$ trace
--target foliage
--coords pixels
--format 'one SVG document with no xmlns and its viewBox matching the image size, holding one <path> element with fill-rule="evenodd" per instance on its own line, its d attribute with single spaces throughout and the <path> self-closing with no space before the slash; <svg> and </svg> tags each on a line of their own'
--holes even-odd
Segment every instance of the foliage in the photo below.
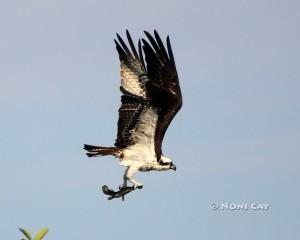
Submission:
<svg viewBox="0 0 300 240">
<path fill-rule="evenodd" d="M 28 240 L 42 240 L 42 239 L 48 232 L 49 231 L 48 228 L 42 228 L 36 235 L 34 239 L 32 237 L 29 231 L 25 229 L 19 228 L 19 229 L 24 235 Z M 24 239 L 21 240 L 25 240 L 27 239 Z"/>
</svg>

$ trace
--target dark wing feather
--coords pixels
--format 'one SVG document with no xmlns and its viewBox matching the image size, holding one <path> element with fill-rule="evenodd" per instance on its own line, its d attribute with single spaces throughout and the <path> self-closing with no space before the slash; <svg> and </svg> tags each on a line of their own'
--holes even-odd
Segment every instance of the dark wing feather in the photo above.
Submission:
<svg viewBox="0 0 300 240">
<path fill-rule="evenodd" d="M 158 110 L 159 115 L 155 135 L 155 150 L 158 161 L 160 159 L 162 152 L 162 143 L 165 133 L 173 118 L 180 109 L 182 105 L 182 96 L 180 86 L 173 54 L 169 38 L 167 38 L 167 51 L 157 32 L 155 30 L 154 35 L 155 39 L 147 32 L 145 32 L 150 44 L 144 39 L 142 39 L 143 43 L 143 48 L 147 65 L 147 69 L 149 80 L 146 85 L 147 92 L 152 103 Z"/>
<path fill-rule="evenodd" d="M 121 106 L 119 109 L 118 130 L 117 134 L 117 138 L 115 144 L 115 146 L 120 147 L 124 147 L 135 144 L 133 137 L 135 131 L 141 115 L 147 110 L 149 106 L 149 102 L 139 97 L 138 97 L 128 94 L 125 93 L 121 98 L 121 102 L 122 102 Z"/>
<path fill-rule="evenodd" d="M 143 59 L 141 59 L 136 50 L 131 37 L 128 31 L 126 31 L 127 37 L 131 50 L 127 46 L 121 37 L 117 34 L 117 40 L 119 41 L 115 40 L 116 46 L 117 51 L 118 51 L 121 64 L 121 86 L 120 88 L 123 95 L 121 97 L 121 107 L 119 108 L 118 131 L 115 146 L 124 147 L 134 144 L 133 135 L 141 115 L 149 106 L 149 102 L 147 93 L 145 85 L 148 79 L 144 65 Z"/>
</svg>

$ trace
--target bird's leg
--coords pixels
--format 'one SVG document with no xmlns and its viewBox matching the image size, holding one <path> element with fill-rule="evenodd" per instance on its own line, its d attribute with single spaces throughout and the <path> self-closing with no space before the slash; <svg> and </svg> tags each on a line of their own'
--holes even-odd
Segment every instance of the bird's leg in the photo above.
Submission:
<svg viewBox="0 0 300 240">
<path fill-rule="evenodd" d="M 124 182 L 125 184 L 125 180 L 127 185 L 127 180 L 131 182 L 132 184 L 133 182 L 133 185 L 134 189 L 139 188 L 140 190 L 143 186 L 143 184 L 137 181 L 133 178 L 133 175 L 138 171 L 139 167 L 131 166 L 130 167 L 129 166 L 125 172 L 124 177 Z"/>
<path fill-rule="evenodd" d="M 119 190 L 121 190 L 127 187 L 127 180 L 126 176 L 128 169 L 128 167 L 123 176 L 123 185 L 121 185 L 119 186 Z"/>
<path fill-rule="evenodd" d="M 139 182 L 132 178 L 127 179 L 134 184 L 134 186 L 133 184 L 134 189 L 139 188 L 139 189 L 143 188 L 143 184 Z"/>
</svg>

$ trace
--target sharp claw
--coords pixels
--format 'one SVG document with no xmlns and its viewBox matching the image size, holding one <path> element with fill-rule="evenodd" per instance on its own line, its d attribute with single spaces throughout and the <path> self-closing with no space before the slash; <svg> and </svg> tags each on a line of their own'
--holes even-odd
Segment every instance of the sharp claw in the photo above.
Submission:
<svg viewBox="0 0 300 240">
<path fill-rule="evenodd" d="M 125 185 L 120 185 L 119 188 L 119 190 L 122 190 L 127 188 L 129 186 Z"/>
<path fill-rule="evenodd" d="M 143 185 L 134 184 L 133 188 L 134 186 L 134 189 L 138 189 L 136 188 L 141 189 L 143 188 Z"/>
</svg>

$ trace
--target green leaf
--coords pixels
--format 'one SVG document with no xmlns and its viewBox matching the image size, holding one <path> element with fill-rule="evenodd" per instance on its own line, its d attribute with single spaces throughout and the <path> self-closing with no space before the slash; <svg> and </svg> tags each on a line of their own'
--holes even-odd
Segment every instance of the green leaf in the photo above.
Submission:
<svg viewBox="0 0 300 240">
<path fill-rule="evenodd" d="M 28 240 L 32 240 L 32 236 L 31 236 L 30 232 L 25 229 L 19 228 L 20 231 L 25 235 Z"/>
<path fill-rule="evenodd" d="M 40 230 L 36 235 L 34 240 L 41 240 L 48 232 L 49 231 L 48 228 L 44 228 Z"/>
</svg>

